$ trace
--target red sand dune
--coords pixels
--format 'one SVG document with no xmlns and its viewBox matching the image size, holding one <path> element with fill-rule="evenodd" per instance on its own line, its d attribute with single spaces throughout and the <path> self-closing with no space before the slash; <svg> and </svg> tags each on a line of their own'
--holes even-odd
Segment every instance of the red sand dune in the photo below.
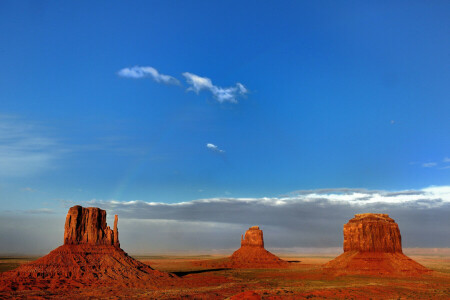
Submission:
<svg viewBox="0 0 450 300">
<path fill-rule="evenodd" d="M 94 207 L 86 208 L 79 206 L 70 207 L 66 220 L 64 238 L 64 244 L 43 257 L 31 263 L 23 265 L 16 269 L 0 275 L 0 290 L 47 289 L 64 289 L 79 286 L 121 284 L 128 285 L 144 285 L 149 286 L 169 283 L 175 280 L 174 275 L 158 271 L 145 264 L 138 261 L 127 255 L 119 246 L 117 223 L 117 214 L 115 218 L 114 231 L 106 226 L 106 211 Z"/>
<path fill-rule="evenodd" d="M 346 224 L 344 226 L 344 253 L 333 260 L 324 265 L 324 271 L 338 275 L 345 274 L 382 275 L 405 276 L 416 276 L 430 271 L 427 268 L 414 261 L 402 253 L 401 238 L 400 231 L 397 224 L 386 214 L 358 214 Z"/>
</svg>

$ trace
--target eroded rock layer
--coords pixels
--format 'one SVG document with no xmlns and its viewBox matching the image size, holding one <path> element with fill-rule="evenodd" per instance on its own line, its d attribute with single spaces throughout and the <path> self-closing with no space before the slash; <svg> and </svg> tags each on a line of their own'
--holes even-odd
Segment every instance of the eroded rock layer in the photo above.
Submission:
<svg viewBox="0 0 450 300">
<path fill-rule="evenodd" d="M 254 227 L 250 227 L 245 233 L 245 237 L 243 234 L 241 237 L 241 247 L 247 247 L 245 246 L 252 247 L 260 247 L 264 248 L 264 242 L 262 229 L 261 231 L 258 226 L 252 226 Z"/>
<path fill-rule="evenodd" d="M 397 252 L 402 253 L 401 237 L 399 228 L 395 221 L 386 214 L 358 214 L 346 224 L 344 226 L 344 252 L 351 251 L 374 252 L 386 252 L 393 253 Z"/>
<path fill-rule="evenodd" d="M 358 214 L 346 224 L 344 226 L 344 253 L 333 260 L 324 265 L 324 269 L 328 272 L 337 275 L 353 274 L 374 275 L 381 276 L 385 275 L 390 276 L 414 276 L 429 272 L 428 269 L 411 259 L 402 253 L 401 237 L 399 228 L 395 221 L 386 214 L 368 214 Z"/>
<path fill-rule="evenodd" d="M 70 208 L 66 218 L 64 236 L 64 244 L 79 244 L 102 245 L 111 245 L 120 246 L 118 238 L 118 231 L 117 226 L 118 218 L 115 214 L 114 231 L 106 224 L 106 211 L 95 207 L 90 207 L 86 208 L 79 206 L 75 206 Z"/>
</svg>

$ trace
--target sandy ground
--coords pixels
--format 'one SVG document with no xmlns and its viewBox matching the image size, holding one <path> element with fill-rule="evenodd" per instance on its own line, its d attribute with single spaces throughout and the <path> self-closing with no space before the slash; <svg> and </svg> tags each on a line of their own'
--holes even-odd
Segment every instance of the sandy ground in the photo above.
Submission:
<svg viewBox="0 0 450 300">
<path fill-rule="evenodd" d="M 322 272 L 321 265 L 334 258 L 337 254 L 316 256 L 308 254 L 300 255 L 279 255 L 283 259 L 291 262 L 289 268 L 279 269 L 207 269 L 196 266 L 195 262 L 207 260 L 224 258 L 224 256 L 185 256 L 181 255 L 173 256 L 134 256 L 134 257 L 158 270 L 175 273 L 182 279 L 176 287 L 142 288 L 129 288 L 125 285 L 96 288 L 92 287 L 82 288 L 67 291 L 49 290 L 5 292 L 0 293 L 0 298 L 25 298 L 46 299 L 50 298 L 71 299 L 101 298 L 108 299 L 131 298 L 140 299 L 144 298 L 153 299 L 225 299 L 246 291 L 254 291 L 264 299 L 450 299 L 450 256 L 447 252 L 415 251 L 410 257 L 434 271 L 430 274 L 412 278 L 380 278 L 372 276 L 348 276 L 332 277 Z M 34 260 L 37 257 L 0 257 L 0 273 L 15 268 L 21 264 Z"/>
</svg>

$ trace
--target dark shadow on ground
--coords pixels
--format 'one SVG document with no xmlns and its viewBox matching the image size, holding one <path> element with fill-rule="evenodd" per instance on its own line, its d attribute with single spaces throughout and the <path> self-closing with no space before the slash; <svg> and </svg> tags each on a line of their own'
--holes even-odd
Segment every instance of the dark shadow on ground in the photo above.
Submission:
<svg viewBox="0 0 450 300">
<path fill-rule="evenodd" d="M 287 262 L 291 263 L 299 263 L 302 261 L 298 260 L 291 260 Z"/>
<path fill-rule="evenodd" d="M 218 268 L 214 269 L 208 269 L 192 271 L 186 271 L 174 272 L 170 272 L 180 277 L 182 277 L 191 274 L 195 274 L 207 272 L 212 272 L 216 271 L 229 270 L 229 268 Z"/>
</svg>

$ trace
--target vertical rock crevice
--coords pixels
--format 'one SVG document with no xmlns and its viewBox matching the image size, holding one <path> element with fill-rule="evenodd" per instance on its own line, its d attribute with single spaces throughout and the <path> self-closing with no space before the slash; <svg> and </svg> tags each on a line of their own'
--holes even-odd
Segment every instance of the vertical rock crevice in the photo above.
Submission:
<svg viewBox="0 0 450 300">
<path fill-rule="evenodd" d="M 64 234 L 64 244 L 72 245 L 77 244 L 100 245 L 109 245 L 120 246 L 118 238 L 118 233 L 117 224 L 118 220 L 117 215 L 115 216 L 114 229 L 112 231 L 106 223 L 106 211 L 99 208 L 93 207 L 86 208 L 79 206 L 75 206 L 70 208 L 66 218 Z"/>
</svg>

